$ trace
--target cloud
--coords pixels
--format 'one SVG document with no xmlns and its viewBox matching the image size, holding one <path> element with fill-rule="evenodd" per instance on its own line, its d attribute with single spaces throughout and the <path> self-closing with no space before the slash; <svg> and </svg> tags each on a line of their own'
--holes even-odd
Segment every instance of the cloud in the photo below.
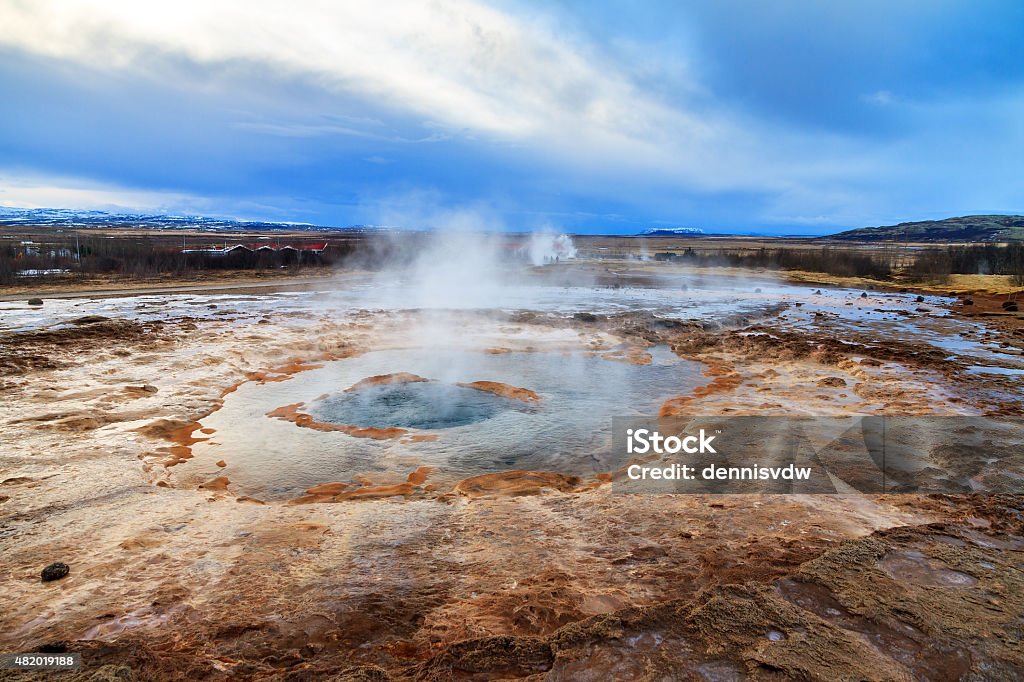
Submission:
<svg viewBox="0 0 1024 682">
<path fill-rule="evenodd" d="M 879 90 L 872 93 L 867 94 L 863 96 L 864 101 L 873 104 L 881 106 L 886 106 L 894 102 L 894 96 L 892 92 L 888 90 Z"/>
<path fill-rule="evenodd" d="M 339 135 L 356 137 L 386 143 L 414 144 L 443 141 L 451 137 L 441 133 L 434 133 L 427 136 L 416 138 L 408 138 L 395 133 L 385 132 L 373 132 L 359 128 L 328 123 L 280 123 L 252 122 L 244 121 L 235 123 L 234 127 L 241 130 L 282 137 L 314 137 L 328 135 Z"/>
<path fill-rule="evenodd" d="M 37 0 L 0 6 L 0 44 L 46 57 L 88 64 L 98 69 L 151 70 L 161 61 L 185 60 L 202 66 L 208 80 L 215 74 L 230 81 L 239 64 L 256 64 L 266 78 L 300 80 L 328 92 L 351 95 L 400 114 L 413 114 L 436 130 L 427 142 L 454 135 L 475 136 L 497 144 L 527 144 L 540 158 L 585 169 L 614 162 L 622 170 L 644 167 L 703 188 L 773 185 L 772 177 L 761 172 L 775 155 L 740 122 L 721 111 L 701 114 L 670 104 L 634 84 L 631 75 L 582 38 L 536 18 L 525 18 L 469 0 L 438 3 L 415 0 L 380 0 L 370 12 L 362 2 L 304 2 L 301 10 L 270 0 L 156 0 L 140 3 L 129 0 Z M 350 124 L 243 121 L 240 126 L 278 136 L 351 135 L 398 141 L 422 141 Z M 700 84 L 676 82 L 684 92 L 698 93 Z"/>
<path fill-rule="evenodd" d="M 62 208 L 109 211 L 142 211 L 158 213 L 202 213 L 215 210 L 212 201 L 192 195 L 175 192 L 148 191 L 102 184 L 78 178 L 48 177 L 20 171 L 0 170 L 0 206 L 22 208 Z"/>
<path fill-rule="evenodd" d="M 43 0 L 6 5 L 0 12 L 0 42 L 48 56 L 120 68 L 129 67 L 154 50 L 181 56 L 208 66 L 227 66 L 234 60 L 252 61 L 291 74 L 310 78 L 326 89 L 361 93 L 400 109 L 410 109 L 454 127 L 508 135 L 537 133 L 551 119 L 571 112 L 601 124 L 626 114 L 614 100 L 620 95 L 631 95 L 628 84 L 606 76 L 547 31 L 480 4 L 461 0 L 440 4 L 410 0 L 377 2 L 372 12 L 361 2 L 305 2 L 301 10 L 268 0 L 210 2 L 193 0 L 134 2 L 130 0 L 76 1 Z"/>
</svg>

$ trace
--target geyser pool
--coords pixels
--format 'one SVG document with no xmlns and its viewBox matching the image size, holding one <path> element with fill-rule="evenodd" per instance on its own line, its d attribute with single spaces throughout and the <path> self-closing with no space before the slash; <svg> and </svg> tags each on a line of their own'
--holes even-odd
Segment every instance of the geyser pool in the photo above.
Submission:
<svg viewBox="0 0 1024 682">
<path fill-rule="evenodd" d="M 361 427 L 387 428 L 392 427 L 424 430 L 445 429 L 468 425 L 491 418 L 503 411 L 517 407 L 514 400 L 471 388 L 434 381 L 416 381 L 368 386 L 327 396 L 312 403 L 306 411 L 319 422 L 343 424 Z"/>
<path fill-rule="evenodd" d="M 401 478 L 421 464 L 437 468 L 430 480 L 453 480 L 483 473 L 512 469 L 551 471 L 581 475 L 609 470 L 612 416 L 656 415 L 666 399 L 681 395 L 706 382 L 700 363 L 681 360 L 664 347 L 654 347 L 650 365 L 635 365 L 580 351 L 529 351 L 494 354 L 482 351 L 421 348 L 373 351 L 298 374 L 286 381 L 244 384 L 226 397 L 222 408 L 202 420 L 202 426 L 214 430 L 209 440 L 193 446 L 194 459 L 177 469 L 180 484 L 198 484 L 222 472 L 213 463 L 223 459 L 234 491 L 270 500 L 297 496 L 309 487 L 327 482 L 356 480 L 365 475 L 374 480 Z M 409 429 L 409 435 L 431 436 L 437 440 L 403 438 L 380 440 L 302 427 L 290 421 L 269 417 L 268 411 L 301 403 L 299 411 L 317 420 L 362 427 Z M 457 385 L 481 381 L 496 382 L 534 391 L 540 399 L 527 402 Z M 430 381 L 376 386 L 364 385 L 368 377 L 409 372 Z"/>
</svg>

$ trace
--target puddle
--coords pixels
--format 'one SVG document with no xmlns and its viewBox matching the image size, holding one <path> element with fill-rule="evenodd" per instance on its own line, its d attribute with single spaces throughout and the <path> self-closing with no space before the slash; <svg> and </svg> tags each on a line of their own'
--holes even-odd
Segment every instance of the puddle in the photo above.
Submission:
<svg viewBox="0 0 1024 682">
<path fill-rule="evenodd" d="M 895 579 L 908 581 L 916 585 L 928 585 L 948 587 L 968 587 L 977 584 L 978 580 L 970 575 L 950 569 L 937 560 L 930 558 L 917 550 L 909 550 L 898 552 L 891 552 L 878 561 L 878 566 Z"/>
<path fill-rule="evenodd" d="M 971 366 L 965 371 L 970 374 L 995 375 L 1000 375 L 1013 376 L 1024 375 L 1024 368 L 1012 368 L 992 366 Z"/>
</svg>

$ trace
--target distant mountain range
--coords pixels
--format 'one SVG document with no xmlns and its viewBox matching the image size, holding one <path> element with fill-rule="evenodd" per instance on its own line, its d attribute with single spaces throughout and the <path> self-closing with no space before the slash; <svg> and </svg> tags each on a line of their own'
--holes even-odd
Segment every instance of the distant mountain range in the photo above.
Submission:
<svg viewBox="0 0 1024 682">
<path fill-rule="evenodd" d="M 653 228 L 645 230 L 639 236 L 676 236 L 701 235 L 705 234 L 703 229 L 691 227 L 679 227 L 675 228 Z"/>
<path fill-rule="evenodd" d="M 157 214 L 111 213 L 100 211 L 61 209 L 29 209 L 0 207 L 0 226 L 46 226 L 58 228 L 118 227 L 124 228 L 175 229 L 195 229 L 207 231 L 297 230 L 312 231 L 326 231 L 336 229 L 304 223 L 261 221 L 246 221 L 198 216 L 181 216 Z"/>
<path fill-rule="evenodd" d="M 831 235 L 827 239 L 849 241 L 894 241 L 917 242 L 991 242 L 1024 241 L 1024 216 L 1014 215 L 975 215 L 928 221 L 908 222 L 890 226 L 869 227 L 850 230 Z"/>
</svg>

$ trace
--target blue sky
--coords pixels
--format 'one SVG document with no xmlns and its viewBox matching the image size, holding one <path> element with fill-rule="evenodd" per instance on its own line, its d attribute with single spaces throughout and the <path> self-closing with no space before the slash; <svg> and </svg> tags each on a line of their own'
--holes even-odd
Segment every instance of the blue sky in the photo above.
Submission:
<svg viewBox="0 0 1024 682">
<path fill-rule="evenodd" d="M 694 226 L 720 232 L 818 234 L 846 228 L 975 213 L 1024 213 L 1024 3 L 1014 1 L 706 2 L 432 2 L 412 0 L 270 2 L 266 0 L 95 0 L 0 0 L 0 205 L 193 213 L 341 225 L 364 223 L 440 228 L 454 222 L 492 228 L 631 233 L 654 226 Z"/>
</svg>

